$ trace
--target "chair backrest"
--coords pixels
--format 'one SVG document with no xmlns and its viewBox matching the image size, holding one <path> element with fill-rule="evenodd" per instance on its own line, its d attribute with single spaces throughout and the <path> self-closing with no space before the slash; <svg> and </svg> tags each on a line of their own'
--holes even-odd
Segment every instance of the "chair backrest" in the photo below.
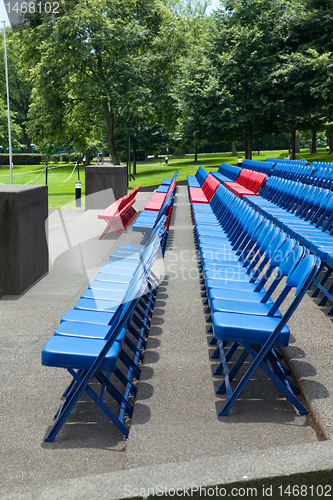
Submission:
<svg viewBox="0 0 333 500">
<path fill-rule="evenodd" d="M 287 318 L 283 324 L 284 326 L 296 308 L 310 285 L 318 270 L 320 265 L 320 259 L 314 255 L 308 253 L 304 258 L 300 259 L 298 263 L 292 267 L 288 274 L 285 286 L 269 312 L 267 316 L 273 316 L 281 305 L 292 289 L 296 288 L 294 299 L 288 308 L 282 319 Z"/>
<path fill-rule="evenodd" d="M 209 174 L 206 178 L 206 179 L 202 187 L 202 190 L 206 196 L 207 200 L 210 201 L 216 190 L 220 184 L 220 182 L 211 174 Z"/>
<path fill-rule="evenodd" d="M 205 180 L 208 175 L 208 173 L 204 168 L 200 166 L 197 171 L 195 175 L 196 178 L 201 186 L 202 186 Z"/>
</svg>

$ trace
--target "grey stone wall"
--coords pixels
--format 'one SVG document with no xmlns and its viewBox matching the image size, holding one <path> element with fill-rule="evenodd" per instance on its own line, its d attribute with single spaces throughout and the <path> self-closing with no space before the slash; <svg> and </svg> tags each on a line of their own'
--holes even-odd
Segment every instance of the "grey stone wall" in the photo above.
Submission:
<svg viewBox="0 0 333 500">
<path fill-rule="evenodd" d="M 48 252 L 47 237 L 45 225 L 48 217 L 48 187 L 46 186 L 5 185 L 0 187 L 0 298 L 4 295 L 19 295 L 34 284 L 40 278 L 48 272 Z"/>
<path fill-rule="evenodd" d="M 99 165 L 97 166 L 85 166 L 85 206 L 86 210 L 93 209 L 104 209 L 116 200 L 127 194 L 127 188 L 128 184 L 127 179 L 127 166 L 115 166 Z M 113 191 L 113 198 L 112 195 L 111 188 Z"/>
</svg>

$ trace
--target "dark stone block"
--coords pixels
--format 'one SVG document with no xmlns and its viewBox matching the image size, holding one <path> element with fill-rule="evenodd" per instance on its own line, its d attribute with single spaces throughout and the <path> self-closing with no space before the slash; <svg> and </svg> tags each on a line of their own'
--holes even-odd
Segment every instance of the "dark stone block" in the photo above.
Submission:
<svg viewBox="0 0 333 500">
<path fill-rule="evenodd" d="M 19 295 L 27 289 L 48 272 L 48 250 L 46 228 L 46 223 L 48 215 L 48 190 L 47 186 L 6 185 L 0 187 L 0 297 L 4 295 Z"/>
<path fill-rule="evenodd" d="M 127 194 L 127 188 L 128 184 L 127 177 L 127 166 L 109 166 L 99 165 L 97 166 L 85 166 L 85 206 L 86 210 L 93 209 L 104 209 L 116 200 Z"/>
</svg>

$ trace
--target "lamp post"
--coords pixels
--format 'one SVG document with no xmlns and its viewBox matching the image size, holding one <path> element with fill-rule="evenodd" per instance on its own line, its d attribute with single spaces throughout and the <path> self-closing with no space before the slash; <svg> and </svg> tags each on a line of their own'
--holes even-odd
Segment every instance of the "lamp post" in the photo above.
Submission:
<svg viewBox="0 0 333 500">
<path fill-rule="evenodd" d="M 12 153 L 11 132 L 10 111 L 9 92 L 8 66 L 7 56 L 6 37 L 6 30 L 5 21 L 1 21 L 3 22 L 4 30 L 4 39 L 5 61 L 6 81 L 7 97 L 8 119 L 8 133 L 9 149 L 10 171 L 10 184 L 13 184 L 13 175 L 12 168 L 13 170 L 12 157 Z"/>
</svg>

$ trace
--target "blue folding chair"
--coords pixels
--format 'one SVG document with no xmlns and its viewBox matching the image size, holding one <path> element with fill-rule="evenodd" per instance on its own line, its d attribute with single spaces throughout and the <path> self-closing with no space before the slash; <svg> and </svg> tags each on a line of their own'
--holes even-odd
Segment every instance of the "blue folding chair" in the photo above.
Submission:
<svg viewBox="0 0 333 500">
<path fill-rule="evenodd" d="M 138 362 L 143 356 L 140 349 L 146 345 L 143 337 L 148 331 L 149 318 L 156 294 L 155 288 L 157 279 L 151 269 L 157 257 L 160 242 L 166 229 L 163 220 L 152 234 L 137 262 L 137 266 L 133 273 L 120 302 L 113 296 L 106 299 L 86 298 L 79 299 L 80 306 L 64 316 L 53 337 L 49 338 L 42 351 L 42 365 L 66 368 L 72 377 L 72 381 L 64 393 L 65 400 L 56 414 L 56 422 L 45 440 L 52 442 L 84 391 L 91 398 L 127 438 L 129 431 L 124 421 L 126 415 L 131 416 L 134 408 L 129 401 L 129 396 L 136 393 L 136 388 L 131 380 L 132 376 L 139 379 L 140 373 Z M 118 417 L 103 399 L 106 391 L 120 407 Z M 120 392 L 110 380 L 112 373 L 124 387 L 124 393 Z M 124 341 L 134 353 L 134 360 L 121 347 Z M 92 378 L 100 384 L 100 394 L 96 392 L 95 388 L 90 385 Z M 119 359 L 128 371 L 124 373 L 116 364 Z M 138 344 L 133 343 L 126 334 L 127 328 Z M 101 309 L 92 307 L 101 300 L 104 305 Z M 108 274 L 113 280 L 117 274 Z M 83 303 L 87 306 L 84 310 Z M 123 270 L 127 270 L 126 264 Z"/>
<path fill-rule="evenodd" d="M 217 392 L 222 393 L 227 392 L 227 401 L 218 415 L 222 416 L 227 415 L 259 366 L 302 415 L 308 414 L 308 410 L 302 405 L 296 397 L 297 389 L 289 379 L 284 369 L 280 365 L 274 351 L 275 347 L 286 347 L 289 342 L 290 331 L 286 324 L 302 299 L 319 268 L 320 259 L 313 255 L 307 255 L 299 263 L 288 277 L 284 288 L 277 302 L 281 303 L 288 294 L 292 288 L 296 288 L 295 297 L 286 311 L 281 318 L 274 317 L 273 310 L 266 316 L 246 314 L 219 312 L 213 313 L 213 325 L 214 335 L 218 342 L 224 374 L 224 380 Z M 232 381 L 249 355 L 254 358 L 234 390 L 230 387 Z M 242 352 L 229 370 L 229 365 L 231 357 L 229 351 L 225 352 L 225 344 L 230 341 L 233 355 L 239 346 Z"/>
</svg>

